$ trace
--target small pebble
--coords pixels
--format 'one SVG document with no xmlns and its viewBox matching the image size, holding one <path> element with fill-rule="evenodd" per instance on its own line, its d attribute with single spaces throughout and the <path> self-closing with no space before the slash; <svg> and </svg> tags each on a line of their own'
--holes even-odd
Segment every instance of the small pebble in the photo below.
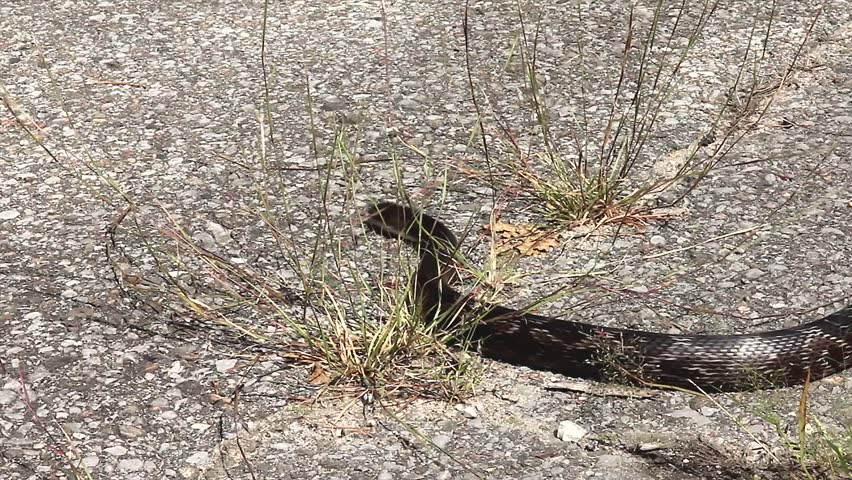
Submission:
<svg viewBox="0 0 852 480">
<path fill-rule="evenodd" d="M 588 434 L 588 431 L 579 425 L 569 420 L 564 420 L 559 423 L 556 434 L 557 438 L 565 442 L 578 442 Z"/>
<path fill-rule="evenodd" d="M 746 279 L 753 280 L 758 279 L 766 274 L 766 272 L 762 270 L 756 268 L 752 268 L 752 269 L 747 270 L 744 275 Z"/>
</svg>

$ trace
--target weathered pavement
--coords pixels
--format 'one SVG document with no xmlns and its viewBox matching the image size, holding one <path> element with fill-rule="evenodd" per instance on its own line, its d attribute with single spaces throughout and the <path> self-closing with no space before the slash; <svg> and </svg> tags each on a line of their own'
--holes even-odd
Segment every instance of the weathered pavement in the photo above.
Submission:
<svg viewBox="0 0 852 480">
<path fill-rule="evenodd" d="M 56 448 L 69 449 L 100 479 L 219 478 L 599 478 L 603 479 L 788 478 L 761 468 L 786 453 L 774 428 L 757 413 L 775 411 L 783 426 L 794 428 L 798 389 L 721 396 L 718 405 L 671 392 L 652 399 L 614 398 L 544 390 L 557 376 L 494 364 L 467 407 L 417 400 L 398 415 L 451 456 L 419 441 L 383 412 L 332 400 L 309 407 L 292 400 L 291 393 L 307 394 L 304 371 L 271 359 L 247 370 L 246 360 L 204 337 L 173 339 L 167 318 L 141 312 L 119 294 L 106 258 L 106 231 L 124 206 L 85 165 L 88 148 L 98 169 L 113 179 L 153 217 L 158 201 L 228 255 L 252 258 L 254 227 L 239 210 L 255 193 L 239 162 L 256 164 L 263 86 L 259 56 L 262 3 L 229 1 L 37 2 L 13 0 L 0 4 L 0 78 L 58 158 L 52 161 L 3 111 L 0 123 L 0 469 L 8 479 L 66 478 Z M 627 285 L 655 287 L 674 274 L 702 265 L 663 292 L 664 298 L 680 305 L 709 306 L 739 317 L 689 315 L 664 304 L 629 298 L 582 313 L 593 320 L 662 330 L 726 332 L 773 328 L 822 315 L 838 305 L 756 326 L 748 319 L 778 311 L 800 311 L 852 295 L 852 37 L 849 1 L 833 1 L 819 21 L 792 80 L 779 94 L 768 114 L 690 198 L 688 214 L 639 236 L 621 238 L 604 254 L 608 239 L 546 260 L 548 273 L 579 268 L 596 255 L 624 256 L 654 248 L 674 250 L 767 221 L 770 211 L 779 210 L 749 243 L 720 239 L 683 253 L 627 265 L 618 273 Z M 466 143 L 475 121 L 465 70 L 461 7 L 454 1 L 387 2 L 387 33 L 382 27 L 380 2 L 310 2 L 271 3 L 268 44 L 276 142 L 268 147 L 270 162 L 290 168 L 313 167 L 306 83 L 310 84 L 319 118 L 318 139 L 330 148 L 333 122 L 342 120 L 359 132 L 358 158 L 365 160 L 355 203 L 345 203 L 345 184 L 335 184 L 331 203 L 341 216 L 366 199 L 393 197 L 393 182 L 385 126 L 389 110 L 399 136 L 429 154 L 435 164 L 424 174 L 423 161 L 406 150 L 401 163 L 408 189 L 420 193 L 435 180 L 434 172 L 480 155 Z M 584 23 L 565 13 L 574 3 L 544 2 L 539 66 L 547 84 L 553 127 L 567 141 L 578 109 L 575 35 L 584 30 L 590 83 L 606 85 L 623 36 L 627 9 L 616 1 L 583 5 Z M 732 81 L 755 14 L 765 16 L 764 2 L 738 2 L 720 9 L 684 70 L 688 86 L 676 95 L 648 149 L 653 156 L 684 148 L 707 124 Z M 512 65 L 502 70 L 518 28 L 516 2 L 471 2 L 473 76 L 508 125 L 530 126 L 522 72 Z M 798 45 L 813 12 L 807 1 L 779 6 L 765 67 L 767 82 L 781 73 Z M 852 428 L 852 374 L 841 374 L 813 387 L 812 410 L 830 429 Z M 284 178 L 295 224 L 309 231 L 317 203 L 316 174 L 307 170 L 289 170 Z M 453 173 L 448 203 L 460 217 L 483 220 L 491 190 L 470 177 Z M 579 443 L 562 442 L 553 435 L 562 420 L 574 421 L 592 433 Z M 211 393 L 232 391 L 243 384 L 239 412 L 211 399 Z M 661 446 L 654 458 L 627 453 L 639 444 Z M 595 88 L 588 103 L 607 105 L 607 88 Z M 57 81 L 60 99 L 53 95 L 47 67 Z M 547 290 L 529 283 L 519 296 Z M 387 42 L 390 66 L 387 72 L 382 57 Z"/>
</svg>

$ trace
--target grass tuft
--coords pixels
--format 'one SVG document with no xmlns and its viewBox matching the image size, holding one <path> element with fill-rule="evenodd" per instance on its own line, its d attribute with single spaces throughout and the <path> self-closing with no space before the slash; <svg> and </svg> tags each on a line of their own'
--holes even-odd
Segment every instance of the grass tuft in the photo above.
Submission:
<svg viewBox="0 0 852 480">
<path fill-rule="evenodd" d="M 573 129 L 570 152 L 556 139 L 544 87 L 538 71 L 540 31 L 540 17 L 531 33 L 520 5 L 518 10 L 520 35 L 512 44 L 504 69 L 514 62 L 520 62 L 530 110 L 536 122 L 539 147 L 524 144 L 506 123 L 497 119 L 497 136 L 511 153 L 502 157 L 492 167 L 487 143 L 484 147 L 490 182 L 510 190 L 525 192 L 544 216 L 556 222 L 572 225 L 629 222 L 656 207 L 653 201 L 662 192 L 676 188 L 681 192 L 666 207 L 676 204 L 714 169 L 766 112 L 780 87 L 787 81 L 813 28 L 811 24 L 788 68 L 774 81 L 764 83 L 762 67 L 775 14 L 773 3 L 765 20 L 755 15 L 750 37 L 731 91 L 741 93 L 735 102 L 723 102 L 708 123 L 695 132 L 689 145 L 655 161 L 648 151 L 652 139 L 659 130 L 657 123 L 672 97 L 685 83 L 682 70 L 719 6 L 719 2 L 710 0 L 695 5 L 657 0 L 650 15 L 638 14 L 636 5 L 631 5 L 615 80 L 608 87 L 612 92 L 602 124 L 596 124 L 598 105 L 593 107 L 584 41 L 580 36 L 576 41 L 576 63 L 582 79 L 578 82 L 581 111 L 573 119 L 573 125 L 560 125 L 561 130 Z M 474 85 L 470 79 L 470 90 L 478 115 L 477 131 L 486 132 Z M 762 32 L 762 48 L 755 47 L 755 39 Z M 585 19 L 578 10 L 576 21 L 582 25 Z M 751 78 L 751 85 L 742 86 L 742 78 Z M 815 14 L 814 23 L 821 13 L 820 8 Z"/>
</svg>

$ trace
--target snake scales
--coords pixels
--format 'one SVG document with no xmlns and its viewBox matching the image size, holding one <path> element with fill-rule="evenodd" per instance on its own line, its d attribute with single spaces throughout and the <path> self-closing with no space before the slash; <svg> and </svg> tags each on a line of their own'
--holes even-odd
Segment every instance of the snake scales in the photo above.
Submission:
<svg viewBox="0 0 852 480">
<path fill-rule="evenodd" d="M 741 390 L 801 383 L 809 375 L 814 380 L 839 372 L 852 365 L 852 305 L 818 320 L 793 328 L 743 335 L 674 335 L 599 326 L 538 315 L 494 305 L 477 305 L 452 287 L 455 276 L 452 264 L 459 243 L 455 235 L 439 220 L 404 206 L 388 202 L 381 202 L 369 208 L 364 218 L 367 226 L 375 232 L 390 238 L 402 237 L 405 242 L 419 248 L 421 259 L 412 286 L 423 315 L 441 321 L 464 309 L 478 308 L 477 319 L 468 334 L 484 356 L 513 364 L 580 377 L 614 381 L 718 390 Z"/>
</svg>

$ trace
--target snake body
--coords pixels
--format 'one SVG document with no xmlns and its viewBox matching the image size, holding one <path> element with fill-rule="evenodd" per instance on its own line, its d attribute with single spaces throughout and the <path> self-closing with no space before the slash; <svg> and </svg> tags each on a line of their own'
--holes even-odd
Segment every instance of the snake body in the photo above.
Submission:
<svg viewBox="0 0 852 480">
<path fill-rule="evenodd" d="M 564 374 L 568 376 L 656 386 L 673 386 L 714 390 L 743 390 L 797 384 L 808 378 L 814 380 L 842 371 L 852 365 L 852 305 L 815 321 L 792 328 L 744 335 L 674 335 L 600 326 L 539 315 L 495 305 L 479 305 L 452 287 L 455 277 L 451 267 L 459 242 L 450 229 L 437 219 L 408 207 L 389 202 L 380 202 L 366 210 L 365 225 L 375 232 L 390 238 L 400 237 L 407 243 L 418 248 L 421 256 L 412 287 L 422 314 L 437 321 L 448 318 L 462 310 L 476 309 L 476 321 L 467 333 L 483 356 L 517 365 Z"/>
</svg>

